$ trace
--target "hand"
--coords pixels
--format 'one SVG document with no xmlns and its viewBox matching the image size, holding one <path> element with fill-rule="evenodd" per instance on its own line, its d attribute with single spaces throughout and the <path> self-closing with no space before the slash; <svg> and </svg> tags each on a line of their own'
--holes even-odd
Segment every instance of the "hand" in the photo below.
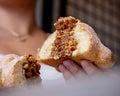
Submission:
<svg viewBox="0 0 120 96">
<path fill-rule="evenodd" d="M 107 73 L 107 76 L 117 77 L 116 76 L 115 72 L 111 71 L 113 70 L 108 69 L 104 70 L 100 69 L 94 65 L 94 64 L 87 60 L 83 60 L 79 63 L 81 64 L 78 64 L 71 60 L 67 60 L 63 62 L 64 63 L 59 66 L 59 70 L 63 73 L 63 75 L 66 80 L 71 80 L 69 79 L 73 80 L 76 79 L 74 80 L 82 79 L 88 77 L 97 76 L 101 75 L 100 76 L 104 74 L 105 76 Z"/>
</svg>

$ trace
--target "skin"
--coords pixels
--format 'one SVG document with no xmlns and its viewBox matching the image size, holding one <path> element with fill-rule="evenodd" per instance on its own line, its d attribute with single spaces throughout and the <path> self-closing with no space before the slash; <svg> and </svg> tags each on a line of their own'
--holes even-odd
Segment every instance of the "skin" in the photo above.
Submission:
<svg viewBox="0 0 120 96">
<path fill-rule="evenodd" d="M 0 45 L 1 43 L 0 49 L 0 53 L 3 54 L 11 54 L 23 55 L 29 53 L 36 55 L 37 53 L 38 48 L 40 48 L 47 37 L 48 36 L 43 30 L 39 28 L 35 22 L 35 6 L 36 0 L 0 0 Z M 90 61 L 84 60 L 80 62 L 81 66 L 80 66 L 73 61 L 71 60 L 65 60 L 59 67 L 59 69 L 63 74 L 66 80 L 73 78 L 77 79 L 85 76 L 92 75 L 95 73 L 101 72 L 101 70 L 92 64 Z M 26 40 L 24 42 L 20 39 L 23 38 Z M 16 34 L 18 35 L 20 36 L 16 36 Z"/>
<path fill-rule="evenodd" d="M 59 66 L 59 70 L 63 73 L 64 78 L 68 81 L 72 80 L 75 81 L 79 81 L 80 79 L 84 79 L 90 77 L 88 78 L 93 77 L 100 77 L 98 76 L 102 77 L 100 76 L 104 77 L 113 78 L 119 77 L 118 76 L 115 71 L 114 71 L 110 69 L 101 69 L 94 65 L 94 64 L 87 60 L 83 60 L 78 64 L 71 60 L 66 60 Z"/>
<path fill-rule="evenodd" d="M 47 35 L 43 30 L 39 28 L 35 22 L 35 6 L 36 0 L 4 0 L 0 0 L 0 34 L 0 45 L 1 43 L 0 49 L 0 53 L 3 54 L 11 54 L 23 55 L 29 53 L 36 55 L 37 53 L 38 48 L 40 48 L 44 41 L 47 37 Z M 25 39 L 24 43 L 23 41 L 22 43 L 21 38 Z M 20 36 L 17 36 L 18 35 Z"/>
</svg>

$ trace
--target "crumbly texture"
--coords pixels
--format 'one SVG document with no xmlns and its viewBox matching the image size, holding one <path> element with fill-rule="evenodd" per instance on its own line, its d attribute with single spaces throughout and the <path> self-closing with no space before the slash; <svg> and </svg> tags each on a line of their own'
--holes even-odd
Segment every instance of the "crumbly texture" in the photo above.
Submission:
<svg viewBox="0 0 120 96">
<path fill-rule="evenodd" d="M 25 71 L 25 76 L 28 80 L 28 78 L 32 78 L 39 77 L 40 73 L 39 71 L 41 66 L 40 65 L 37 61 L 32 55 L 29 54 L 25 56 L 21 61 L 22 64 L 23 62 L 23 68 Z"/>
<path fill-rule="evenodd" d="M 91 27 L 85 23 L 81 22 L 73 17 L 69 16 L 70 17 L 65 17 L 58 19 L 59 20 L 55 23 L 56 31 L 51 34 L 44 43 L 40 50 L 38 54 L 38 60 L 42 63 L 47 64 L 51 66 L 53 66 L 57 69 L 60 64 L 62 64 L 63 60 L 67 58 L 72 60 L 79 64 L 80 64 L 81 60 L 85 59 L 90 61 L 92 62 L 100 68 L 109 68 L 114 64 L 114 60 L 113 55 L 110 49 L 103 45 L 92 27 Z M 73 45 L 73 50 L 72 48 Z"/>
<path fill-rule="evenodd" d="M 39 73 L 40 75 L 39 69 L 40 71 L 40 65 L 36 59 L 31 55 L 30 54 L 22 56 L 21 57 L 13 54 L 9 54 L 9 55 L 4 56 L 0 63 L 0 87 L 2 84 L 2 87 L 11 87 L 13 86 L 18 87 L 22 85 L 26 86 L 30 80 L 32 81 L 37 79 L 38 80 L 41 82 L 40 76 Z"/>
<path fill-rule="evenodd" d="M 73 17 L 65 17 L 67 18 L 62 18 L 58 19 L 58 21 L 54 24 L 57 31 L 56 32 L 56 38 L 52 46 L 53 46 L 51 53 L 51 57 L 53 57 L 55 59 L 64 59 L 62 60 L 66 59 L 72 55 L 72 53 L 76 48 L 77 42 L 74 38 L 73 33 L 72 31 L 78 21 L 78 20 Z"/>
</svg>

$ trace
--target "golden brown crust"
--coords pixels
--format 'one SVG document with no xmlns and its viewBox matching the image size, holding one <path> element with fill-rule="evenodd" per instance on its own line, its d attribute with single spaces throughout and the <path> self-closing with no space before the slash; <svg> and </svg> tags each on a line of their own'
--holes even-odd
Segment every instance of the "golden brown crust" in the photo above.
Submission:
<svg viewBox="0 0 120 96">
<path fill-rule="evenodd" d="M 41 79 L 39 77 L 40 64 L 37 63 L 37 61 L 32 55 L 28 54 L 29 55 L 20 56 L 22 57 L 15 55 L 9 55 L 3 56 L 5 57 L 1 60 L 1 64 L 0 67 L 2 70 L 0 76 L 1 74 L 1 80 L 0 78 L 2 86 L 3 87 L 9 87 L 13 86 L 26 85 L 30 78 L 31 79 L 38 79 L 38 77 L 41 82 Z M 27 64 L 28 64 L 28 66 L 24 66 Z M 27 73 L 31 73 L 30 75 Z"/>
<path fill-rule="evenodd" d="M 72 51 L 68 48 L 67 44 L 63 46 L 67 47 L 68 50 L 72 52 L 71 55 L 67 56 L 67 59 L 71 59 L 73 60 L 79 64 L 82 59 L 86 59 L 89 60 L 98 66 L 98 67 L 103 68 L 107 68 L 111 67 L 114 63 L 114 57 L 112 53 L 108 48 L 103 45 L 95 32 L 90 26 L 84 23 L 83 23 L 76 19 L 77 21 L 77 22 L 70 26 L 69 24 L 70 29 L 69 31 L 63 26 L 67 23 L 63 24 L 62 23 L 67 22 L 69 22 L 65 20 L 71 20 L 71 17 L 67 17 L 63 18 L 60 18 L 55 25 L 58 23 L 59 27 L 54 33 L 50 35 L 43 45 L 41 49 L 38 54 L 38 58 L 40 62 L 47 64 L 56 68 L 58 68 L 59 64 L 63 62 L 65 59 L 55 58 L 54 59 L 55 55 L 57 55 L 58 55 L 58 51 L 56 54 L 56 50 L 53 52 L 54 51 L 53 49 L 57 49 L 57 50 L 59 49 L 58 47 L 60 46 L 55 46 L 58 45 L 62 42 L 61 41 L 57 44 L 55 45 L 55 41 L 62 38 L 58 38 L 56 37 L 60 35 L 57 35 L 61 32 L 61 28 L 62 28 L 63 33 L 59 36 L 64 36 L 68 32 L 72 32 L 74 40 L 76 40 L 77 44 L 78 45 L 75 45 L 76 49 Z M 65 58 L 66 50 L 65 53 L 62 55 L 60 55 L 63 58 Z M 70 41 L 66 41 L 68 42 L 72 41 L 73 40 L 69 39 Z M 60 23 L 62 19 L 64 22 Z M 53 53 L 51 58 L 51 52 L 54 53 L 54 54 Z M 62 48 L 63 51 L 66 48 Z M 74 27 L 70 27 L 73 26 L 74 24 Z M 66 42 L 65 40 L 62 41 Z M 66 32 L 66 29 L 68 31 Z M 63 40 L 64 37 L 62 37 Z M 61 27 L 60 26 L 61 23 L 61 25 Z"/>
</svg>

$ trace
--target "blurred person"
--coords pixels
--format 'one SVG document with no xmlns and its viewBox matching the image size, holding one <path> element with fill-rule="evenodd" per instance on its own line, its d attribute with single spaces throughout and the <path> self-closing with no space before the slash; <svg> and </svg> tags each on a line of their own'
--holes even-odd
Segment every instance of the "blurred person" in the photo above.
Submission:
<svg viewBox="0 0 120 96">
<path fill-rule="evenodd" d="M 16 0 L 0 0 L 0 45 L 1 43 L 0 49 L 0 53 L 3 54 L 8 54 L 12 53 L 13 54 L 22 55 L 28 53 L 30 53 L 34 55 L 36 54 L 38 48 L 40 48 L 42 44 L 47 37 L 47 34 L 41 29 L 36 25 L 35 20 L 35 10 L 36 0 Z"/>
</svg>

